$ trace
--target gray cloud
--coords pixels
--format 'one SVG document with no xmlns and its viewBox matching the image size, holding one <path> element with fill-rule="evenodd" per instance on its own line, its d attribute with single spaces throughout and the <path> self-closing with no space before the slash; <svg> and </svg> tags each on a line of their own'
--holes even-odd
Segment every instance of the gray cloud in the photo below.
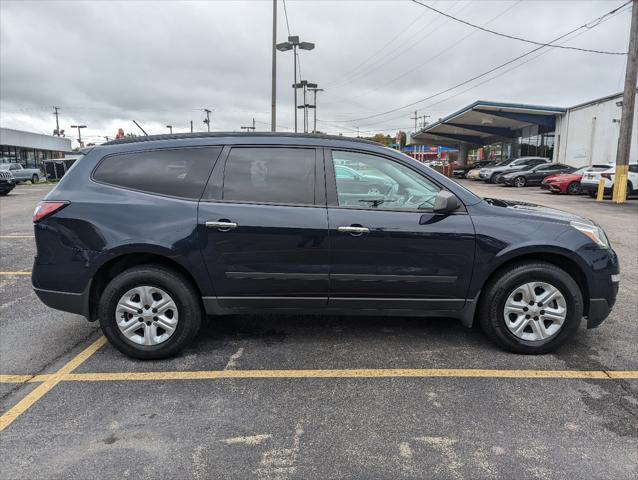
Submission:
<svg viewBox="0 0 638 480">
<path fill-rule="evenodd" d="M 61 106 L 63 128 L 79 121 L 88 125 L 87 136 L 113 135 L 118 127 L 135 132 L 133 117 L 153 133 L 165 132 L 168 123 L 185 132 L 193 119 L 196 129 L 203 130 L 201 107 L 214 108 L 212 123 L 214 130 L 236 130 L 256 117 L 259 129 L 269 129 L 270 79 L 271 2 L 171 2 L 167 1 L 109 2 L 3 1 L 0 5 L 0 120 L 2 126 L 50 133 L 53 127 L 52 105 Z M 530 45 L 477 32 L 406 1 L 287 1 L 291 32 L 317 44 L 316 50 L 300 54 L 303 77 L 325 88 L 318 101 L 321 130 L 351 134 L 358 126 L 363 130 L 409 128 L 412 109 L 436 119 L 477 99 L 496 100 L 566 106 L 622 90 L 625 58 L 555 49 L 487 83 L 444 101 L 471 86 L 463 87 L 411 109 L 360 122 L 337 123 L 387 110 L 440 91 L 534 48 Z M 586 2 L 438 1 L 436 7 L 481 25 L 494 18 L 489 28 L 546 42 L 620 5 L 621 1 Z M 630 16 L 626 11 L 572 40 L 567 45 L 617 51 L 626 51 Z M 292 127 L 292 55 L 288 52 L 278 54 L 278 125 Z M 288 35 L 280 1 L 278 29 L 280 42 Z M 448 48 L 471 32 L 468 38 Z"/>
</svg>

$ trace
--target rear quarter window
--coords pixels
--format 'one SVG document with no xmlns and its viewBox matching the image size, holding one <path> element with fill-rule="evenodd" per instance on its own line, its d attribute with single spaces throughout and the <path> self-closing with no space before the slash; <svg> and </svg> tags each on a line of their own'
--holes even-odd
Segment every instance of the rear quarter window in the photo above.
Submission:
<svg viewBox="0 0 638 480">
<path fill-rule="evenodd" d="M 93 172 L 93 179 L 99 182 L 145 192 L 191 199 L 200 199 L 214 162 L 221 152 L 221 147 L 211 147 L 209 148 L 199 148 L 160 150 L 112 155 L 104 158 Z"/>
</svg>

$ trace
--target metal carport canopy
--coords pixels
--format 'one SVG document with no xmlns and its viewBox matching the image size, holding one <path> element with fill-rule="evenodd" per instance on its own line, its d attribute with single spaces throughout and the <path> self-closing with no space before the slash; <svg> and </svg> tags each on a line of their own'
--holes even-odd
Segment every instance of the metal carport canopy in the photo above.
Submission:
<svg viewBox="0 0 638 480">
<path fill-rule="evenodd" d="M 514 138 L 516 130 L 532 125 L 538 125 L 546 131 L 553 131 L 555 127 L 556 116 L 565 114 L 566 108 L 557 107 L 478 101 L 422 129 L 412 137 L 417 144 L 440 145 L 457 145 L 461 143 L 476 145 L 484 145 L 495 141 Z"/>
</svg>

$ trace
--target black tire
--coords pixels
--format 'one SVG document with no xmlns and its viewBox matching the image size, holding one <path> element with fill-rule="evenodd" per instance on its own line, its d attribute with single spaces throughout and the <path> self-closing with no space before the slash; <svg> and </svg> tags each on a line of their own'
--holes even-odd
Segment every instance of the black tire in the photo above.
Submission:
<svg viewBox="0 0 638 480">
<path fill-rule="evenodd" d="M 488 183 L 492 184 L 496 183 L 496 178 L 498 174 L 494 174 L 489 178 Z"/>
<path fill-rule="evenodd" d="M 39 176 L 36 174 L 34 174 L 31 178 L 31 183 L 34 184 L 38 183 L 39 181 Z"/>
<path fill-rule="evenodd" d="M 581 186 L 579 182 L 573 182 L 568 185 L 568 186 L 566 190 L 569 195 L 578 195 L 582 193 L 582 191 Z"/>
<path fill-rule="evenodd" d="M 99 321 L 104 334 L 112 345 L 121 352 L 133 358 L 142 359 L 159 359 L 174 356 L 194 339 L 199 329 L 203 315 L 203 309 L 200 298 L 190 280 L 180 273 L 172 269 L 159 265 L 144 265 L 131 268 L 121 273 L 111 280 L 102 293 L 99 304 Z M 174 300 L 177 306 L 179 318 L 175 332 L 161 344 L 149 346 L 136 344 L 125 337 L 120 330 L 116 322 L 115 313 L 118 301 L 128 290 L 140 285 L 150 285 L 161 289 L 168 293 Z"/>
<path fill-rule="evenodd" d="M 529 261 L 514 264 L 497 273 L 484 288 L 478 308 L 479 323 L 483 331 L 489 339 L 504 349 L 518 354 L 543 354 L 553 351 L 564 343 L 575 334 L 581 322 L 583 314 L 583 297 L 577 283 L 568 273 L 552 264 L 544 262 L 535 262 Z M 565 298 L 567 310 L 567 315 L 561 329 L 553 336 L 547 339 L 533 342 L 524 340 L 515 336 L 506 326 L 503 312 L 505 303 L 508 297 L 517 286 L 531 281 L 540 281 L 549 283 L 557 288 Z"/>
<path fill-rule="evenodd" d="M 522 176 L 519 176 L 514 179 L 514 186 L 520 188 L 525 187 L 527 184 L 527 180 L 526 178 Z"/>
</svg>

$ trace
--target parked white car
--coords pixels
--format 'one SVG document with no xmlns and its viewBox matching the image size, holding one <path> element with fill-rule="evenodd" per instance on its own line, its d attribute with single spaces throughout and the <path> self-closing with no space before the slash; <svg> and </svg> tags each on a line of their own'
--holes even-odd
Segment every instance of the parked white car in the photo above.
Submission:
<svg viewBox="0 0 638 480">
<path fill-rule="evenodd" d="M 605 183 L 605 189 L 604 193 L 607 195 L 611 194 L 613 190 L 615 173 L 615 164 L 609 164 L 608 169 L 601 171 L 589 170 L 585 171 L 581 180 L 581 185 L 582 191 L 588 194 L 593 198 L 597 196 L 599 180 L 603 179 Z M 629 165 L 627 192 L 627 195 L 638 193 L 638 164 L 634 163 Z"/>
</svg>

